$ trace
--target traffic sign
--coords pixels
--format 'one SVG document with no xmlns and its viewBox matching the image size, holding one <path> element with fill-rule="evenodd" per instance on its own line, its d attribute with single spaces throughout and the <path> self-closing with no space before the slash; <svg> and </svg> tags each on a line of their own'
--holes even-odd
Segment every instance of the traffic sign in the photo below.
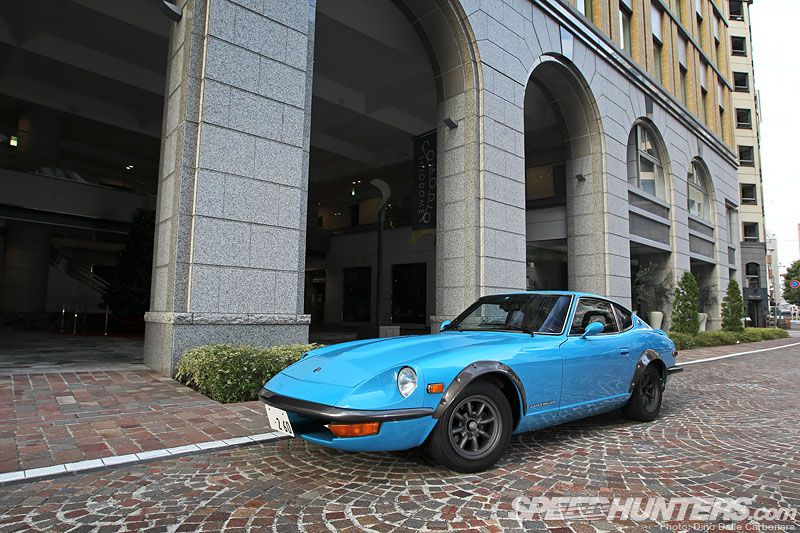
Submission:
<svg viewBox="0 0 800 533">
<path fill-rule="evenodd" d="M 793 290 L 794 289 L 800 288 L 800 280 L 793 280 L 790 282 L 790 286 Z"/>
</svg>

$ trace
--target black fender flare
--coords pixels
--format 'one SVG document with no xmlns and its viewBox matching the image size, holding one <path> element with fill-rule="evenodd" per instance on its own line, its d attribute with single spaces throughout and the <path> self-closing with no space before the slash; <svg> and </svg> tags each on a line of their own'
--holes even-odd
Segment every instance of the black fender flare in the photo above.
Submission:
<svg viewBox="0 0 800 533">
<path fill-rule="evenodd" d="M 432 416 L 435 420 L 441 418 L 454 399 L 458 397 L 462 390 L 470 383 L 480 376 L 491 373 L 500 373 L 512 381 L 516 387 L 520 396 L 522 411 L 522 416 L 526 415 L 527 403 L 525 389 L 520 378 L 509 366 L 497 361 L 478 361 L 472 363 L 460 371 L 453 380 L 444 393 Z"/>
<path fill-rule="evenodd" d="M 639 357 L 631 381 L 628 392 L 632 393 L 636 385 L 648 366 L 652 364 L 655 364 L 663 368 L 659 368 L 659 372 L 661 376 L 662 388 L 663 389 L 665 385 L 665 375 L 666 365 L 660 355 L 655 350 L 647 349 Z"/>
</svg>

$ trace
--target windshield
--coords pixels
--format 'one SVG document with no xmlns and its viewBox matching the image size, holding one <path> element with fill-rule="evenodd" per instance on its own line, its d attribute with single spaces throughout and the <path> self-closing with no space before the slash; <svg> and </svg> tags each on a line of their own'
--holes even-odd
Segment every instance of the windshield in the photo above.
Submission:
<svg viewBox="0 0 800 533">
<path fill-rule="evenodd" d="M 548 294 L 516 294 L 489 296 L 479 299 L 445 328 L 451 330 L 506 330 L 533 333 L 561 333 L 568 313 L 571 297 L 566 295 Z"/>
</svg>

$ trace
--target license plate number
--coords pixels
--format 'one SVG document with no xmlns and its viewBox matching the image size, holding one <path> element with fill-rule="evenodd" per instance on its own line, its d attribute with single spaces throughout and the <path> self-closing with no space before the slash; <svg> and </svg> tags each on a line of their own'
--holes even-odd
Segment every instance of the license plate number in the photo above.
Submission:
<svg viewBox="0 0 800 533">
<path fill-rule="evenodd" d="M 294 437 L 294 433 L 286 411 L 267 405 L 265 405 L 269 426 L 274 430 L 289 434 Z"/>
</svg>

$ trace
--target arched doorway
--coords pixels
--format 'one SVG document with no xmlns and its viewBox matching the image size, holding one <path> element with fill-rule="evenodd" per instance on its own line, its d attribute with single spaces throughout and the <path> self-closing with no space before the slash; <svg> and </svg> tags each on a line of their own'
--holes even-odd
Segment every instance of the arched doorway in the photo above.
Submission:
<svg viewBox="0 0 800 533">
<path fill-rule="evenodd" d="M 600 125 L 594 100 L 585 81 L 569 62 L 560 58 L 543 56 L 533 71 L 526 87 L 524 107 L 526 190 L 527 285 L 530 290 L 566 289 L 591 291 L 602 294 L 606 292 L 605 259 L 606 243 L 601 231 L 603 215 L 603 169 Z"/>
<path fill-rule="evenodd" d="M 438 265 L 443 259 L 436 246 L 452 237 L 439 229 L 442 211 L 436 200 L 441 194 L 440 179 L 458 175 L 461 188 L 470 173 L 468 158 L 456 160 L 448 155 L 465 144 L 464 135 L 455 143 L 451 130 L 473 131 L 474 123 L 463 95 L 475 86 L 469 62 L 462 59 L 464 43 L 471 40 L 455 38 L 463 29 L 464 20 L 448 2 L 422 11 L 403 1 L 323 0 L 317 2 L 314 43 L 305 270 L 305 312 L 311 315 L 311 339 L 328 340 L 371 336 L 376 330 L 375 302 L 381 298 L 381 323 L 409 332 L 428 330 L 430 317 L 437 312 Z M 383 254 L 379 289 L 378 282 L 377 240 L 381 191 L 370 183 L 377 178 L 387 184 L 390 190 L 383 228 Z"/>
</svg>

